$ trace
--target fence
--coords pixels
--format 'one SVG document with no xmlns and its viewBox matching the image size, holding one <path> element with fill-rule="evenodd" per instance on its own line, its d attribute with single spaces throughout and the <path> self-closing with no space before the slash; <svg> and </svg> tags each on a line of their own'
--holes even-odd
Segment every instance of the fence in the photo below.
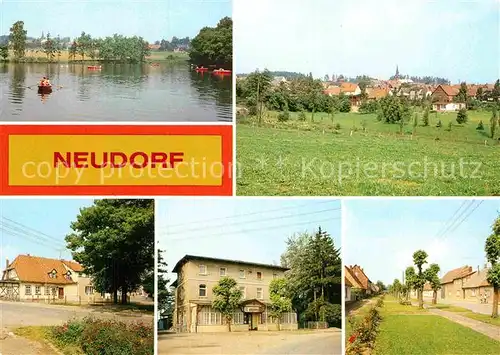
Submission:
<svg viewBox="0 0 500 355">
<path fill-rule="evenodd" d="M 307 324 L 307 328 L 310 329 L 327 329 L 328 327 L 328 323 L 326 322 L 316 321 L 318 322 L 312 321 L 308 321 Z"/>
</svg>

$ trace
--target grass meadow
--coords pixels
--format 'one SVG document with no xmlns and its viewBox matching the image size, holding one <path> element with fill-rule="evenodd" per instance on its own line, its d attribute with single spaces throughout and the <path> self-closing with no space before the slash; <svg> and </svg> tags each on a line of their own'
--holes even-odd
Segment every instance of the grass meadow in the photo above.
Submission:
<svg viewBox="0 0 500 355">
<path fill-rule="evenodd" d="M 388 297 L 381 310 L 382 320 L 375 344 L 374 355 L 398 355 L 402 354 L 423 355 L 434 354 L 438 355 L 459 354 L 482 354 L 486 355 L 498 353 L 500 344 L 487 336 L 437 315 L 432 315 L 425 310 L 421 310 L 413 306 L 400 305 L 393 297 Z"/>
<path fill-rule="evenodd" d="M 316 113 L 312 122 L 310 112 L 304 121 L 299 121 L 297 113 L 292 113 L 289 121 L 279 122 L 277 112 L 266 112 L 259 125 L 255 117 L 239 118 L 237 126 L 237 158 L 238 166 L 237 195 L 352 195 L 425 196 L 451 196 L 500 195 L 498 180 L 500 173 L 499 145 L 498 140 L 489 138 L 491 111 L 468 111 L 468 123 L 459 126 L 456 121 L 456 113 L 429 113 L 429 126 L 422 126 L 422 112 L 418 113 L 418 125 L 413 128 L 413 122 L 406 123 L 402 130 L 399 124 L 388 124 L 377 121 L 376 114 L 338 113 L 333 116 L 325 113 Z M 476 129 L 481 120 L 485 130 Z M 442 127 L 435 127 L 440 120 Z"/>
</svg>

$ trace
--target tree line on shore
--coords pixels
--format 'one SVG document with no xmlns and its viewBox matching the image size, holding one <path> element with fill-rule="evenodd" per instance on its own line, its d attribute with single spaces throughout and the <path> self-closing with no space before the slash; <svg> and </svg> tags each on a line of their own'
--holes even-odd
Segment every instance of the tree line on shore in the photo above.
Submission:
<svg viewBox="0 0 500 355">
<path fill-rule="evenodd" d="M 147 56 L 151 54 L 148 42 L 138 35 L 129 37 L 116 34 L 102 38 L 94 38 L 88 33 L 82 32 L 80 36 L 74 39 L 68 49 L 69 60 L 79 60 L 84 61 L 85 59 L 134 63 L 145 61 Z M 200 30 L 197 36 L 191 40 L 187 37 L 183 39 L 172 38 L 172 42 L 164 41 L 158 42 L 163 50 L 168 50 L 174 46 L 174 40 L 176 46 L 188 46 L 190 61 L 198 65 L 214 65 L 227 68 L 232 67 L 232 19 L 224 16 L 215 27 L 205 27 Z M 27 32 L 24 27 L 24 21 L 16 21 L 10 29 L 9 43 L 0 47 L 0 57 L 6 62 L 9 57 L 9 48 L 13 53 L 15 62 L 27 61 L 26 52 L 28 48 L 27 41 Z M 56 57 L 60 59 L 62 51 L 66 50 L 60 37 L 52 37 L 48 32 L 45 38 L 41 43 L 41 51 L 49 62 L 54 61 Z"/>
</svg>

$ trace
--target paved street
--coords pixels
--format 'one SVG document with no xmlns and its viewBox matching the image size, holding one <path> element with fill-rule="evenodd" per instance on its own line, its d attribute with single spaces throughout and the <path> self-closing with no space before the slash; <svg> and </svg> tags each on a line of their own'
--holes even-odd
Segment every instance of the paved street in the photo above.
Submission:
<svg viewBox="0 0 500 355">
<path fill-rule="evenodd" d="M 43 304 L 15 302 L 0 302 L 0 327 L 36 326 L 37 325 L 58 325 L 63 323 L 72 318 L 76 317 L 81 318 L 89 315 L 101 318 L 115 318 L 122 321 L 138 320 L 145 321 L 153 321 L 153 315 L 137 314 L 130 314 L 103 312 L 97 310 L 74 306 L 49 305 Z"/>
<path fill-rule="evenodd" d="M 171 334 L 159 334 L 158 339 L 158 355 L 214 354 L 295 354 L 319 354 L 332 355 L 341 354 L 341 331 L 337 329 L 331 329 L 324 331 L 304 331 L 258 332 L 226 333 Z"/>
<path fill-rule="evenodd" d="M 468 309 L 474 312 L 484 314 L 491 315 L 492 309 L 492 304 L 490 303 L 485 304 L 477 303 L 462 301 L 450 301 L 443 299 L 438 299 L 438 303 L 444 304 L 448 304 Z"/>
</svg>

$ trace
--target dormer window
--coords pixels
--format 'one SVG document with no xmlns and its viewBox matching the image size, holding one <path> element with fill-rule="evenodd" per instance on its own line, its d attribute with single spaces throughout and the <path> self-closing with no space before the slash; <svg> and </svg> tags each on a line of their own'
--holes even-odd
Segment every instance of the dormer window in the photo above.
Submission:
<svg viewBox="0 0 500 355">
<path fill-rule="evenodd" d="M 67 273 L 65 275 L 65 279 L 70 280 L 68 281 L 72 281 L 71 276 L 71 271 L 67 271 Z"/>
<path fill-rule="evenodd" d="M 55 279 L 57 276 L 57 272 L 54 268 L 52 271 L 48 273 L 48 277 L 52 279 Z"/>
</svg>

